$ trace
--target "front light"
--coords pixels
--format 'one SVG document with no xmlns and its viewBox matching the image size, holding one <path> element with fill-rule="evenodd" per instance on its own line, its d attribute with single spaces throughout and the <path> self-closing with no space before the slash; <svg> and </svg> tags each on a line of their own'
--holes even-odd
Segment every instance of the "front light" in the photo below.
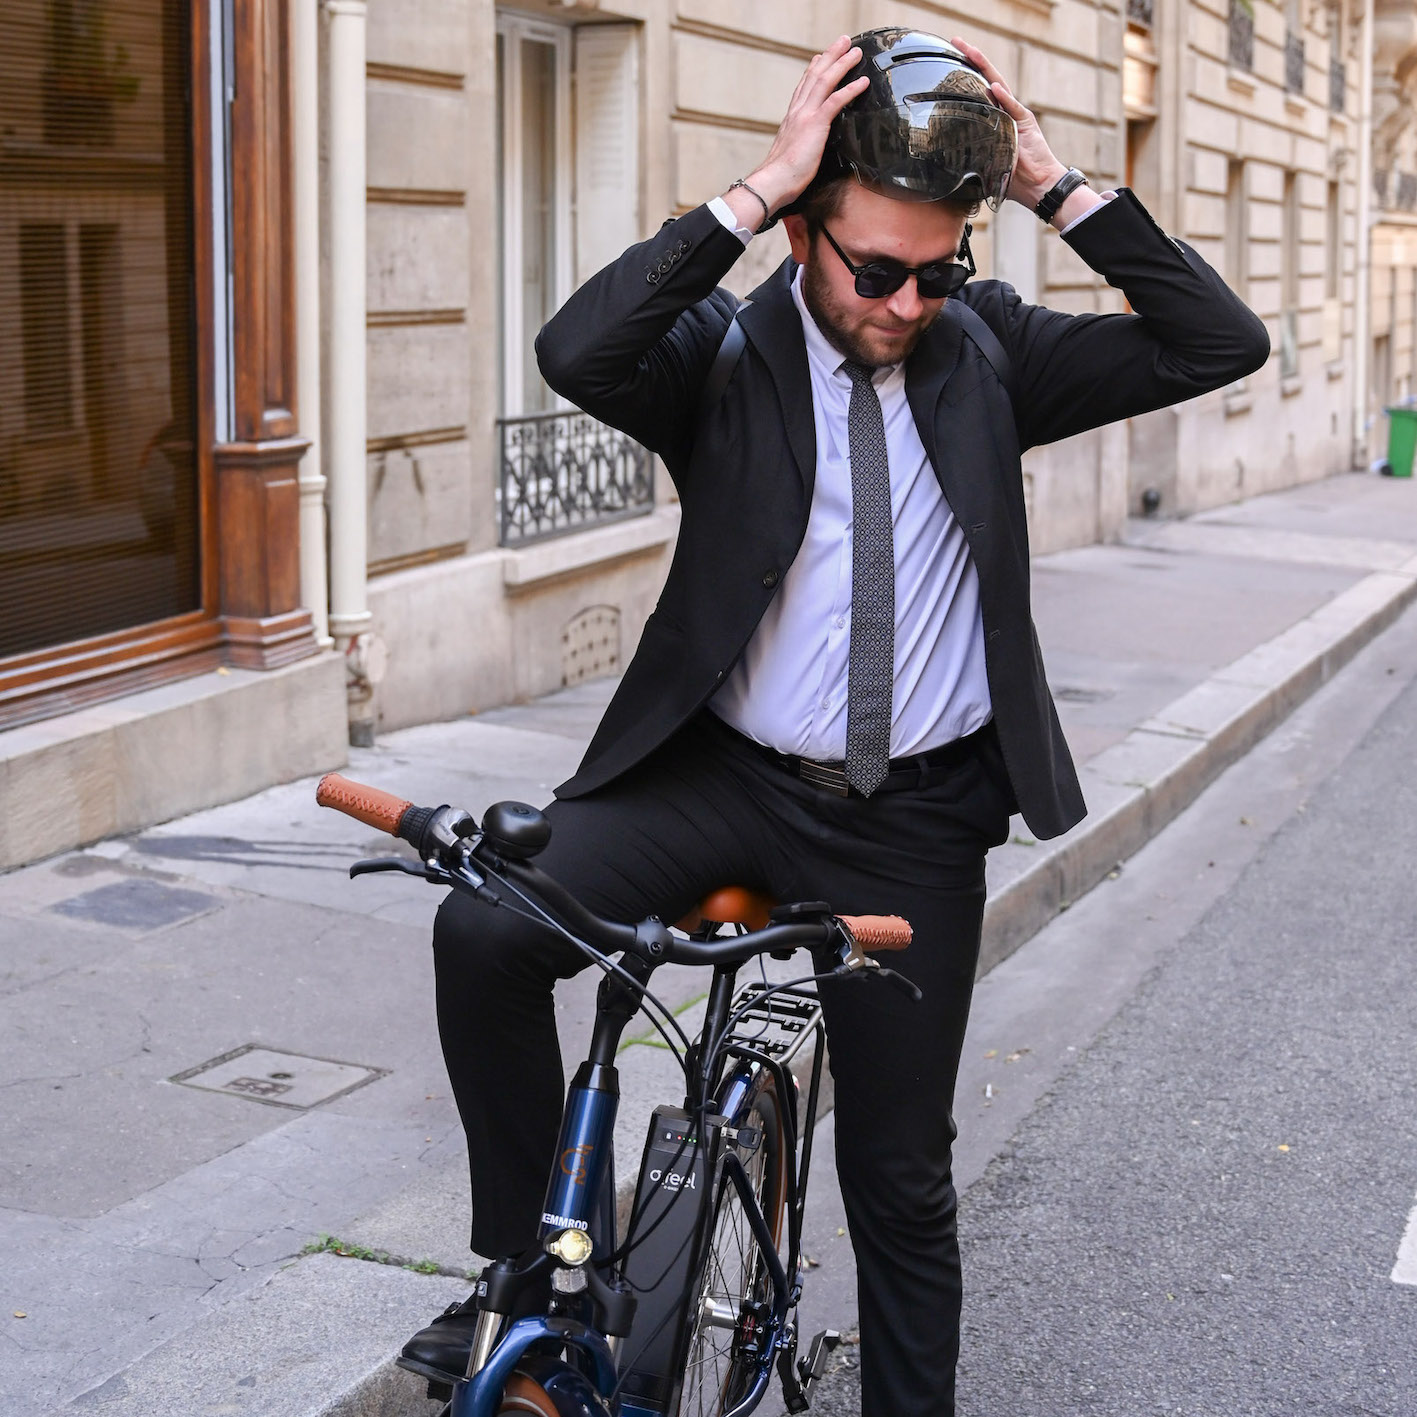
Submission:
<svg viewBox="0 0 1417 1417">
<path fill-rule="evenodd" d="M 546 1250 L 567 1265 L 580 1266 L 590 1258 L 594 1244 L 586 1231 L 569 1228 L 560 1232 L 545 1245 Z"/>
</svg>

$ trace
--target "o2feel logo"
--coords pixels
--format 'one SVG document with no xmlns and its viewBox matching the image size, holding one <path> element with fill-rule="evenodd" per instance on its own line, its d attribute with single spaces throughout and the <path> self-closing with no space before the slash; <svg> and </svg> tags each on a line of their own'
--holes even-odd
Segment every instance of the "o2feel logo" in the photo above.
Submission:
<svg viewBox="0 0 1417 1417">
<path fill-rule="evenodd" d="M 582 1144 L 567 1149 L 562 1152 L 559 1163 L 561 1171 L 570 1178 L 575 1185 L 584 1185 L 590 1157 L 594 1150 L 594 1146 L 590 1144 Z"/>
</svg>

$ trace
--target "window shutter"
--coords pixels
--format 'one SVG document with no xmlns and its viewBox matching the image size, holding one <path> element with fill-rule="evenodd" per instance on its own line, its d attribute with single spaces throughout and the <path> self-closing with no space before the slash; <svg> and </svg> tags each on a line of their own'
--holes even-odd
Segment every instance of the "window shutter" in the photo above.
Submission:
<svg viewBox="0 0 1417 1417">
<path fill-rule="evenodd" d="M 577 285 L 609 263 L 639 238 L 639 156 L 638 25 L 623 24 L 579 26 L 574 32 L 575 52 L 576 217 L 575 276 Z"/>
</svg>

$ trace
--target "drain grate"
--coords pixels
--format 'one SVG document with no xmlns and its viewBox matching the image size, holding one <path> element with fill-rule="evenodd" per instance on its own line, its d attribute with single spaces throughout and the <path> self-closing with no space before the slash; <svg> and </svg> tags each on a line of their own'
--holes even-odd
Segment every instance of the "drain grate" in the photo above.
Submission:
<svg viewBox="0 0 1417 1417">
<path fill-rule="evenodd" d="M 275 1106 L 303 1110 L 321 1105 L 388 1074 L 389 1070 L 297 1054 L 248 1044 L 170 1077 L 167 1081 L 203 1090 L 234 1095 Z"/>
<path fill-rule="evenodd" d="M 125 929 L 147 931 L 170 925 L 206 912 L 217 904 L 216 899 L 208 894 L 171 887 L 150 880 L 135 878 L 105 885 L 62 901 L 50 907 L 54 912 L 73 918 Z"/>
</svg>

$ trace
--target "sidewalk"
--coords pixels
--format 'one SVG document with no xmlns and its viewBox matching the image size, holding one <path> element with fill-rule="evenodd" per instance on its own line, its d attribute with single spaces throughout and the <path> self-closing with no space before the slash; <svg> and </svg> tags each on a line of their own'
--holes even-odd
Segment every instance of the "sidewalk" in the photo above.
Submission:
<svg viewBox="0 0 1417 1417">
<path fill-rule="evenodd" d="M 428 934 L 438 894 L 405 877 L 347 880 L 349 862 L 388 847 L 378 833 L 313 806 L 313 782 L 302 782 L 0 876 L 0 1074 L 7 1141 L 0 1153 L 0 1225 L 6 1258 L 0 1410 L 13 1417 L 59 1412 L 216 1414 L 431 1413 L 418 1383 L 388 1363 L 406 1336 L 468 1287 L 466 1174 L 461 1135 L 436 1044 Z M 1417 593 L 1417 485 L 1355 474 L 1178 522 L 1133 522 L 1126 541 L 1036 559 L 1034 610 L 1060 713 L 1083 775 L 1091 816 L 1064 840 L 1038 844 L 1017 821 L 1012 841 L 991 857 L 984 969 L 992 967 L 1149 838 L 1392 619 Z M 348 774 L 420 801 L 456 801 L 476 812 L 506 796 L 540 802 L 574 767 L 612 687 L 602 681 L 531 704 L 387 735 L 374 749 L 352 751 Z M 626 1168 L 635 1165 L 649 1103 L 672 1091 L 663 1050 L 633 1044 L 621 1055 L 627 1112 L 618 1136 Z M 568 1058 L 581 1049 L 595 980 L 582 975 L 557 999 Z M 322 1235 L 412 1265 L 301 1253 Z M 667 995 L 691 1013 L 700 983 L 688 972 L 664 981 Z"/>
</svg>

